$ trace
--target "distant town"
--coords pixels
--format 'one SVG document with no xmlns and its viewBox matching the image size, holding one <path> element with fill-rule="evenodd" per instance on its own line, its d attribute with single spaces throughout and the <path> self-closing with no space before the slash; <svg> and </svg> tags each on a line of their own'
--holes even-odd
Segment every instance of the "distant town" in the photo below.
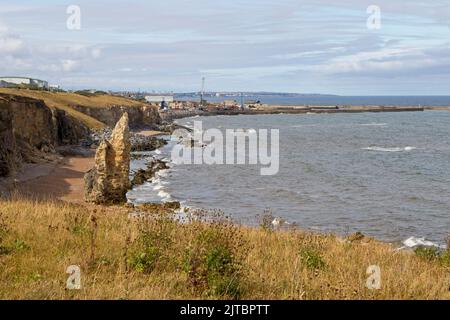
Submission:
<svg viewBox="0 0 450 320">
<path fill-rule="evenodd" d="M 224 113 L 238 114 L 243 113 L 311 113 L 364 112 L 407 111 L 422 111 L 426 109 L 443 109 L 448 110 L 450 107 L 446 106 L 400 105 L 393 104 L 389 105 L 382 104 L 374 105 L 337 103 L 335 97 L 342 97 L 337 95 L 325 94 L 286 93 L 258 91 L 254 92 L 216 91 L 204 91 L 204 77 L 202 81 L 201 91 L 195 92 L 182 92 L 146 90 L 131 91 L 123 90 L 101 90 L 95 89 L 67 90 L 58 84 L 49 84 L 48 81 L 29 77 L 15 76 L 0 76 L 0 88 L 13 88 L 18 89 L 76 93 L 84 96 L 107 95 L 124 97 L 156 106 L 163 112 L 170 111 Z M 284 99 L 295 102 L 287 105 L 278 103 Z M 326 101 L 318 104 L 317 100 Z M 316 98 L 333 98 L 331 99 L 318 99 Z M 311 103 L 305 103 L 306 99 Z"/>
<path fill-rule="evenodd" d="M 183 109 L 187 110 L 196 109 L 200 109 L 217 108 L 229 110 L 238 109 L 256 109 L 264 106 L 259 100 L 247 99 L 250 97 L 254 98 L 256 96 L 260 97 L 268 96 L 291 97 L 316 96 L 330 96 L 332 95 L 267 92 L 255 92 L 213 91 L 205 92 L 201 91 L 195 92 L 178 92 L 168 91 L 162 92 L 141 90 L 135 91 L 103 91 L 94 89 L 74 90 L 64 90 L 59 84 L 49 84 L 48 81 L 29 77 L 13 76 L 4 76 L 0 78 L 0 88 L 18 88 L 36 90 L 45 90 L 59 92 L 73 92 L 85 95 L 92 95 L 101 93 L 120 96 L 159 105 L 161 109 L 165 110 L 172 109 Z M 212 98 L 214 103 L 208 103 Z"/>
</svg>

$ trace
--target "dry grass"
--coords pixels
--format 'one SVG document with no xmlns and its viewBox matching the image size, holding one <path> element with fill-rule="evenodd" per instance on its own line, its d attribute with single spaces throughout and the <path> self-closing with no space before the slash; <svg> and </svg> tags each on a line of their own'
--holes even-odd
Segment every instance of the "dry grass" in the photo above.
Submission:
<svg viewBox="0 0 450 320">
<path fill-rule="evenodd" d="M 86 96 L 73 93 L 53 92 L 23 89 L 0 88 L 0 93 L 5 93 L 28 97 L 42 100 L 51 108 L 61 109 L 82 122 L 89 127 L 94 129 L 103 128 L 105 124 L 87 115 L 72 108 L 71 106 L 77 105 L 95 108 L 105 108 L 111 106 L 118 105 L 127 107 L 143 105 L 141 103 L 128 99 L 120 97 L 109 95 Z"/>
<path fill-rule="evenodd" d="M 65 203 L 43 202 L 17 199 L 0 201 L 0 299 L 195 299 L 199 298 L 282 299 L 449 299 L 450 268 L 436 260 L 425 259 L 410 253 L 393 251 L 391 246 L 373 241 L 348 243 L 330 235 L 316 235 L 295 230 L 277 231 L 266 229 L 240 227 L 218 218 L 205 222 L 193 221 L 183 224 L 175 222 L 168 212 L 151 212 L 151 219 L 129 217 L 129 209 L 118 207 L 83 207 Z M 71 265 L 79 265 L 81 269 L 81 290 L 66 290 L 66 268 Z M 367 270 L 368 265 L 378 265 L 381 269 L 381 290 L 366 289 Z"/>
</svg>

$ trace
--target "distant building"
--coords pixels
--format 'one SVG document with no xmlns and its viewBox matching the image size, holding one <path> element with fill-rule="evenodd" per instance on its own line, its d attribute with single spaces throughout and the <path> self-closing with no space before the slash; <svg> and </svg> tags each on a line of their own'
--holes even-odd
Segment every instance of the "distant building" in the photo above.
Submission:
<svg viewBox="0 0 450 320">
<path fill-rule="evenodd" d="M 23 85 L 35 87 L 43 89 L 48 89 L 48 82 L 43 80 L 31 78 L 23 77 L 0 77 L 0 82 L 2 86 L 6 86 L 6 87 L 11 84 L 14 85 Z"/>
<path fill-rule="evenodd" d="M 174 102 L 174 97 L 172 96 L 159 96 L 147 95 L 149 96 L 145 96 L 145 100 L 149 103 L 155 103 L 159 105 L 160 105 L 160 109 L 168 109 L 169 105 L 170 104 Z"/>
<path fill-rule="evenodd" d="M 224 106 L 227 107 L 233 107 L 237 105 L 237 102 L 234 100 L 224 100 L 223 103 Z"/>
<path fill-rule="evenodd" d="M 147 95 L 146 97 L 145 95 L 145 100 L 150 103 L 159 103 L 164 102 L 169 103 L 174 101 L 174 97 L 172 96 L 159 96 Z"/>
<path fill-rule="evenodd" d="M 58 85 L 49 85 L 49 89 L 52 90 L 59 90 L 62 88 Z"/>
</svg>

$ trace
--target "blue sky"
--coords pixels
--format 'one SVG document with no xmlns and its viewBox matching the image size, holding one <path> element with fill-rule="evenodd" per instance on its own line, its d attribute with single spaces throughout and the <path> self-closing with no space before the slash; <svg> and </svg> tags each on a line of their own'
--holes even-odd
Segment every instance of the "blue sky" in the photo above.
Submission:
<svg viewBox="0 0 450 320">
<path fill-rule="evenodd" d="M 67 88 L 125 89 L 131 90 L 198 91 L 202 76 L 206 77 L 206 89 L 214 91 L 272 91 L 353 95 L 450 95 L 450 1 L 350 0 L 333 1 L 329 0 L 244 0 L 86 1 L 10 1 L 0 0 L 0 75 L 33 76 Z M 65 24 L 69 16 L 66 12 L 68 5 L 78 5 L 81 10 L 81 30 L 69 30 Z M 381 30 L 370 30 L 365 23 L 370 15 L 366 12 L 368 5 L 378 5 L 381 10 Z"/>
</svg>

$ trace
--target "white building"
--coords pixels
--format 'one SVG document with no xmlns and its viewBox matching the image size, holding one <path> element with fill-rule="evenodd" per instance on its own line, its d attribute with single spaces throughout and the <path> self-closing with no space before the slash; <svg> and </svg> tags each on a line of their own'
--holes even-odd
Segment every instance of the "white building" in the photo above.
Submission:
<svg viewBox="0 0 450 320">
<path fill-rule="evenodd" d="M 167 104 L 174 101 L 174 97 L 172 96 L 167 96 L 169 95 L 163 96 L 159 96 L 147 95 L 149 96 L 145 96 L 145 100 L 150 103 L 160 103 L 164 102 Z"/>
<path fill-rule="evenodd" d="M 16 85 L 24 85 L 35 86 L 39 88 L 48 89 L 48 82 L 46 81 L 41 80 L 32 78 L 22 77 L 0 77 L 0 81 Z"/>
</svg>

